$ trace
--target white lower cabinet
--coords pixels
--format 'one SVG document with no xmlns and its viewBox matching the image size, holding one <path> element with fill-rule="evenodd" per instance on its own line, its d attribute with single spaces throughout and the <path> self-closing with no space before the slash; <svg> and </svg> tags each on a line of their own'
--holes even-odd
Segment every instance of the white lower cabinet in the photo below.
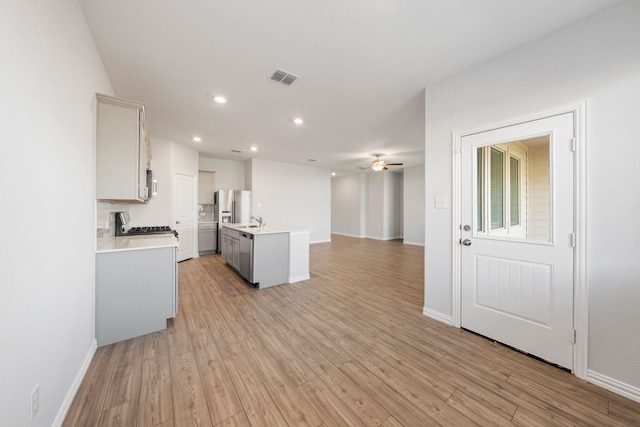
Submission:
<svg viewBox="0 0 640 427">
<path fill-rule="evenodd" d="M 178 267 L 175 247 L 164 247 L 147 249 L 105 252 L 96 254 L 96 334 L 98 347 L 161 330 L 166 329 L 168 318 L 176 317 L 178 304 Z"/>
</svg>

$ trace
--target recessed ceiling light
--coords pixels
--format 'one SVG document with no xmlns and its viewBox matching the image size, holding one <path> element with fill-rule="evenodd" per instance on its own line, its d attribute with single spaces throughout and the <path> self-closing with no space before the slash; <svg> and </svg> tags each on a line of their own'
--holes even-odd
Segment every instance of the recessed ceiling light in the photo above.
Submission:
<svg viewBox="0 0 640 427">
<path fill-rule="evenodd" d="M 201 142 L 201 137 L 195 136 L 194 138 L 193 136 L 193 141 L 196 142 Z"/>
<path fill-rule="evenodd" d="M 301 118 L 296 118 L 293 120 L 295 124 L 299 125 L 303 124 L 303 119 Z"/>
<path fill-rule="evenodd" d="M 255 152 L 259 149 L 255 146 L 251 146 L 250 149 L 251 151 Z"/>
<path fill-rule="evenodd" d="M 227 102 L 226 98 L 222 96 L 215 96 L 214 99 L 215 102 L 220 103 L 222 104 Z"/>
<path fill-rule="evenodd" d="M 331 175 L 334 176 L 337 174 L 334 172 L 332 172 Z"/>
</svg>

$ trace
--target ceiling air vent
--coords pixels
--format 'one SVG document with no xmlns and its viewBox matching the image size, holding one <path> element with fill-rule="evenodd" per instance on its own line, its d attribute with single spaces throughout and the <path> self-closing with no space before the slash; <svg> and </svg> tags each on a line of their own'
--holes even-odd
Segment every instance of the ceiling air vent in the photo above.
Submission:
<svg viewBox="0 0 640 427">
<path fill-rule="evenodd" d="M 299 78 L 299 76 L 297 76 L 282 70 L 276 69 L 275 71 L 270 78 L 270 79 L 275 81 L 286 85 L 289 86 Z"/>
<path fill-rule="evenodd" d="M 233 149 L 232 148 L 231 152 L 238 153 L 242 153 L 242 152 L 241 150 Z"/>
</svg>

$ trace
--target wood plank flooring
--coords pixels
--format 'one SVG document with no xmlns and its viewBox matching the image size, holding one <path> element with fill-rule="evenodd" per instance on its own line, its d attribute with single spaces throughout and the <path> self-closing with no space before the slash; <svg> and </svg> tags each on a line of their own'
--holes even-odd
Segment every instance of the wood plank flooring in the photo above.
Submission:
<svg viewBox="0 0 640 427">
<path fill-rule="evenodd" d="M 333 242 L 312 245 L 310 254 L 311 280 L 260 290 L 252 289 L 216 255 L 205 256 L 179 264 L 180 312 L 164 331 L 99 348 L 69 411 L 63 426 L 316 426 L 500 426 L 607 426 L 640 425 L 640 404 L 587 383 L 566 372 L 465 331 L 450 327 L 423 316 L 423 248 L 392 241 L 380 241 L 333 236 Z"/>
</svg>

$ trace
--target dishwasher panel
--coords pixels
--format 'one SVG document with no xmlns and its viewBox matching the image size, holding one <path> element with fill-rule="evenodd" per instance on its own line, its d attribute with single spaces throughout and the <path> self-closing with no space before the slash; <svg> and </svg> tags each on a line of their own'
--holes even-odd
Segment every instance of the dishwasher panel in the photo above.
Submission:
<svg viewBox="0 0 640 427">
<path fill-rule="evenodd" d="M 241 233 L 239 241 L 240 256 L 239 265 L 240 269 L 239 270 L 241 275 L 252 284 L 254 283 L 253 270 L 253 235 L 248 233 Z"/>
</svg>

